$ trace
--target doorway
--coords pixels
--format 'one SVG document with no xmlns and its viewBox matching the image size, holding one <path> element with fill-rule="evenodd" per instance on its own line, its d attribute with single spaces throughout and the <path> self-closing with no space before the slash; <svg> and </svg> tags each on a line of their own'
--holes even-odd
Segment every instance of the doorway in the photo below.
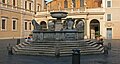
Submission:
<svg viewBox="0 0 120 64">
<path fill-rule="evenodd" d="M 98 20 L 96 19 L 94 19 L 90 21 L 90 39 L 95 39 L 96 36 L 100 35 L 100 24 Z"/>
<path fill-rule="evenodd" d="M 112 28 L 107 28 L 107 39 L 112 39 Z"/>
</svg>

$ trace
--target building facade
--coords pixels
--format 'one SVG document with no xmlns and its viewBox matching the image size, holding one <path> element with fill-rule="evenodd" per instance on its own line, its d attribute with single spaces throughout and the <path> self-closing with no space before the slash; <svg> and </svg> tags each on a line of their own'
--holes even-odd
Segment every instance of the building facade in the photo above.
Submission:
<svg viewBox="0 0 120 64">
<path fill-rule="evenodd" d="M 119 35 L 120 30 L 119 26 L 120 22 L 120 18 L 119 14 L 120 8 L 120 4 L 117 3 L 120 2 L 119 0 L 107 0 L 105 1 L 103 0 L 103 5 L 104 3 L 103 8 L 105 9 L 104 20 L 104 24 L 103 22 L 104 26 L 103 28 L 104 28 L 102 31 L 104 36 L 105 34 L 106 38 L 120 39 L 120 33 Z"/>
<path fill-rule="evenodd" d="M 38 9 L 39 9 L 39 11 L 44 9 L 44 5 L 43 7 L 45 1 L 43 0 L 0 0 L 0 39 L 16 38 L 20 38 L 27 37 L 31 32 L 33 28 L 32 27 L 31 20 L 34 19 L 36 13 Z M 42 6 L 41 7 L 41 8 L 37 8 L 38 5 Z"/>
<path fill-rule="evenodd" d="M 50 2 L 47 5 L 47 11 L 42 12 L 38 12 L 37 16 L 36 14 L 36 19 L 38 22 L 39 23 L 43 26 L 45 26 L 42 28 L 46 29 L 44 28 L 48 29 L 49 28 L 48 26 L 49 22 L 54 21 L 55 19 L 50 17 L 50 12 L 57 11 L 63 11 L 68 12 L 68 14 L 67 18 L 74 18 L 76 23 L 82 21 L 84 24 L 84 36 L 87 38 L 94 39 L 97 35 L 101 35 L 106 39 L 120 39 L 120 28 L 118 28 L 120 23 L 120 18 L 119 14 L 120 8 L 119 2 L 120 2 L 119 0 L 54 0 Z M 62 23 L 64 21 L 63 19 Z"/>
<path fill-rule="evenodd" d="M 101 5 L 102 1 L 100 0 L 54 0 L 50 2 L 49 1 L 47 8 L 48 6 L 48 10 L 66 10 L 64 9 L 68 10 L 73 8 L 75 10 L 85 7 L 88 8 L 96 8 L 101 7 Z"/>
</svg>

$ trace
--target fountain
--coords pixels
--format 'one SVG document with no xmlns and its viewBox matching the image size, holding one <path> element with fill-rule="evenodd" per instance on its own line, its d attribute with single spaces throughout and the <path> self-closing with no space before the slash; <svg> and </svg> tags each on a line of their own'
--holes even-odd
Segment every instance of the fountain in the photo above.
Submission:
<svg viewBox="0 0 120 64">
<path fill-rule="evenodd" d="M 84 42 L 88 42 L 83 40 L 84 34 L 84 32 L 79 31 L 79 27 L 83 26 L 82 25 L 81 23 L 77 23 L 79 24 L 75 27 L 74 28 L 75 20 L 76 19 L 70 18 L 65 19 L 64 24 L 61 22 L 61 19 L 67 17 L 68 12 L 51 12 L 51 16 L 54 18 L 57 18 L 54 23 L 53 23 L 47 26 L 52 27 L 47 29 L 49 30 L 43 31 L 42 32 L 41 26 L 34 20 L 32 20 L 32 23 L 34 27 L 33 34 L 33 40 L 30 44 L 22 43 L 13 47 L 13 53 L 16 54 L 33 55 L 37 55 L 54 56 L 65 56 L 72 55 L 72 49 L 73 49 L 77 48 L 81 50 L 81 52 L 79 53 L 86 54 L 93 54 L 97 52 L 97 53 L 101 53 L 102 47 L 97 47 L 97 46 L 93 48 L 93 47 L 95 44 L 93 45 L 92 43 L 92 46 Z M 90 49 L 90 47 L 93 49 L 89 50 L 87 47 L 86 49 L 86 44 Z M 90 43 L 91 45 L 91 42 Z"/>
<path fill-rule="evenodd" d="M 70 40 L 76 40 L 83 39 L 83 35 L 84 37 L 83 32 L 81 32 L 77 31 L 74 27 L 73 29 L 74 21 L 74 19 L 70 18 L 66 19 L 65 24 L 66 24 L 64 28 L 63 25 L 61 21 L 61 18 L 63 18 L 67 17 L 67 14 L 69 13 L 65 12 L 51 12 L 51 16 L 54 18 L 57 18 L 56 22 L 54 22 L 55 24 L 54 23 L 55 29 L 51 31 L 48 29 L 48 31 L 40 31 L 40 28 L 39 30 L 40 27 L 38 27 L 38 24 L 37 25 L 35 20 L 32 20 L 32 23 L 35 28 L 33 31 L 33 39 L 35 42 L 44 41 L 53 41 L 57 40 L 61 41 Z M 37 26 L 38 28 L 37 30 Z"/>
</svg>

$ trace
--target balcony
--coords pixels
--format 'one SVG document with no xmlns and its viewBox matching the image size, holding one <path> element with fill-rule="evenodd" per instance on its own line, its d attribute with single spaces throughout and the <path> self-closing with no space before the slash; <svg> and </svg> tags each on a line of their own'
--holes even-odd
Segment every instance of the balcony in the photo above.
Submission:
<svg viewBox="0 0 120 64">
<path fill-rule="evenodd" d="M 82 8 L 77 9 L 73 8 L 69 8 L 65 9 L 61 9 L 57 10 L 59 9 L 53 10 L 46 10 L 38 12 L 37 12 L 36 16 L 50 16 L 50 12 L 56 12 L 60 11 L 67 12 L 70 14 L 89 14 L 87 13 L 92 14 L 104 14 L 105 10 L 104 8 L 92 8 L 88 9 Z"/>
<path fill-rule="evenodd" d="M 91 9 L 87 9 L 84 11 L 89 12 L 105 12 L 105 9 L 103 8 L 89 8 Z"/>
</svg>

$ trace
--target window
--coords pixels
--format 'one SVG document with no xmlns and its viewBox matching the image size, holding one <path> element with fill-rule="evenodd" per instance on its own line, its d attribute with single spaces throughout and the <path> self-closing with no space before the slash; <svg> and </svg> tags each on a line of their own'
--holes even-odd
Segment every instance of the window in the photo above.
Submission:
<svg viewBox="0 0 120 64">
<path fill-rule="evenodd" d="M 25 27 L 24 25 L 25 28 L 23 29 L 27 30 L 27 22 L 25 22 Z"/>
<path fill-rule="evenodd" d="M 72 0 L 72 5 L 74 9 L 76 6 L 75 0 Z"/>
<path fill-rule="evenodd" d="M 5 0 L 2 0 L 2 3 L 5 3 Z"/>
<path fill-rule="evenodd" d="M 31 10 L 31 3 L 29 3 L 29 10 Z"/>
<path fill-rule="evenodd" d="M 107 21 L 111 21 L 111 14 L 107 14 Z"/>
<path fill-rule="evenodd" d="M 2 18 L 1 27 L 2 30 L 6 30 L 6 23 L 7 19 L 6 18 Z"/>
<path fill-rule="evenodd" d="M 84 0 L 80 0 L 80 7 L 84 7 Z"/>
<path fill-rule="evenodd" d="M 17 1 L 13 0 L 13 6 L 17 5 L 16 4 L 16 2 Z"/>
<path fill-rule="evenodd" d="M 65 0 L 64 3 L 64 8 L 68 8 L 68 4 L 67 0 Z"/>
<path fill-rule="evenodd" d="M 107 1 L 107 7 L 111 7 L 111 1 Z"/>
<path fill-rule="evenodd" d="M 31 30 L 31 23 L 29 23 L 29 30 Z"/>
<path fill-rule="evenodd" d="M 38 5 L 37 7 L 37 11 L 40 11 L 40 6 Z"/>
<path fill-rule="evenodd" d="M 25 9 L 27 9 L 27 1 L 25 1 Z"/>
<path fill-rule="evenodd" d="M 13 21 L 12 28 L 12 30 L 17 30 L 17 20 L 15 19 L 11 20 Z"/>
</svg>

